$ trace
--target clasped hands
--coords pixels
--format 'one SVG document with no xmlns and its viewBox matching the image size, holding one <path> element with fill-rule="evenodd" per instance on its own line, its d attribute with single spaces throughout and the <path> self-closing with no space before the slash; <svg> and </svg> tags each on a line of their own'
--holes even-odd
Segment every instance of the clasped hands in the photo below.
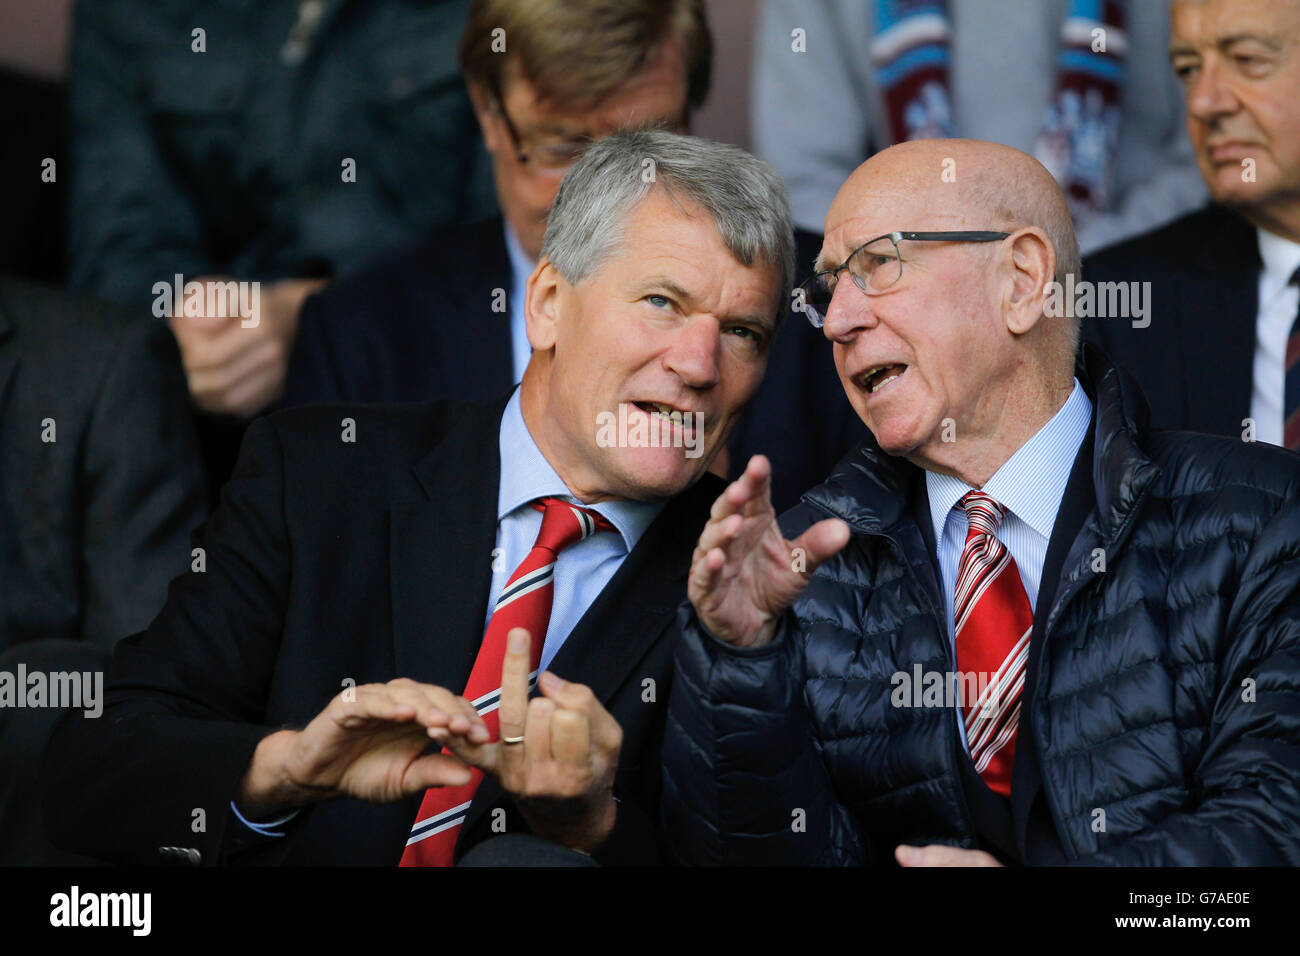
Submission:
<svg viewBox="0 0 1300 956">
<path fill-rule="evenodd" d="M 617 816 L 612 786 L 623 736 L 619 725 L 586 685 L 568 682 L 545 670 L 538 679 L 541 696 L 529 700 L 530 634 L 517 627 L 509 632 L 503 665 L 499 711 L 500 740 L 492 740 L 485 724 L 469 701 L 440 687 L 403 678 L 380 684 L 363 685 L 340 694 L 302 731 L 280 731 L 262 740 L 239 789 L 235 802 L 247 818 L 263 819 L 286 808 L 337 797 L 350 797 L 378 803 L 394 802 L 431 787 L 463 785 L 471 781 L 471 766 L 493 776 L 510 795 L 533 833 L 583 852 L 592 852 L 608 838 Z M 427 753 L 430 739 L 446 749 Z M 519 737 L 524 740 L 508 745 L 501 740 Z"/>
</svg>

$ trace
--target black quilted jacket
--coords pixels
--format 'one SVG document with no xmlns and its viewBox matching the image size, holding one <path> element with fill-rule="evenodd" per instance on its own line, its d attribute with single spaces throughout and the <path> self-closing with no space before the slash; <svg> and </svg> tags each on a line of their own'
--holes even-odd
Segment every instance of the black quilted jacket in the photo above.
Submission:
<svg viewBox="0 0 1300 956">
<path fill-rule="evenodd" d="M 1095 404 L 1094 506 L 1068 551 L 1044 633 L 1033 649 L 1038 668 L 1030 726 L 1051 821 L 1065 860 L 1087 864 L 1300 864 L 1300 457 L 1273 447 L 1196 434 L 1147 430 L 1145 402 L 1130 378 L 1089 347 L 1078 373 Z M 678 860 L 691 863 L 845 864 L 885 862 L 897 843 L 978 844 L 956 761 L 962 758 L 953 711 L 944 707 L 892 707 L 891 676 L 920 664 L 926 671 L 953 672 L 936 569 L 907 502 L 915 467 L 882 453 L 869 439 L 780 522 L 789 538 L 828 515 L 845 519 L 854 531 L 847 548 L 817 571 L 771 646 L 735 651 L 707 634 L 685 604 L 665 746 L 664 827 Z"/>
</svg>

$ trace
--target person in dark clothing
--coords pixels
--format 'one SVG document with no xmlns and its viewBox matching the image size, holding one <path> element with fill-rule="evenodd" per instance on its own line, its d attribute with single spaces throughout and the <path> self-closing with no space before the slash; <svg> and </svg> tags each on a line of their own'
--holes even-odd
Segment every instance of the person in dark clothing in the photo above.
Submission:
<svg viewBox="0 0 1300 956">
<path fill-rule="evenodd" d="M 1161 228 L 1097 252 L 1085 259 L 1083 275 L 1101 302 L 1103 288 L 1144 295 L 1144 315 L 1100 315 L 1082 321 L 1082 333 L 1134 375 L 1149 400 L 1155 427 L 1205 432 L 1300 450 L 1300 98 L 1300 6 L 1288 0 L 1175 0 L 1171 64 L 1185 86 L 1188 135 L 1214 202 Z"/>
<path fill-rule="evenodd" d="M 82 859 L 53 849 L 46 837 L 35 792 L 36 770 L 61 710 L 51 706 L 24 706 L 31 684 L 20 685 L 22 675 L 77 674 L 101 677 L 115 641 L 146 626 L 163 606 L 169 581 L 192 566 L 190 533 L 206 516 L 207 502 L 176 344 L 167 328 L 147 315 L 26 281 L 0 278 L 0 817 L 0 864 L 67 864 Z"/>
<path fill-rule="evenodd" d="M 1077 267 L 1077 249 L 1063 196 L 1045 169 L 1023 154 L 984 142 L 921 141 L 888 149 L 859 168 L 831 206 L 820 275 L 804 290 L 834 347 L 843 386 L 874 436 L 778 522 L 766 497 L 767 464 L 758 457 L 719 500 L 695 552 L 664 746 L 663 818 L 677 860 L 694 863 L 973 865 L 1024 864 L 1224 865 L 1300 863 L 1300 698 L 1294 693 L 1300 648 L 1300 458 L 1275 446 L 1149 428 L 1144 400 L 1131 378 L 1090 345 L 1076 361 L 1077 323 L 1044 315 L 1048 284 Z M 940 180 L 946 156 L 961 170 L 954 184 Z"/>
<path fill-rule="evenodd" d="M 455 61 L 455 46 L 464 23 L 468 0 L 421 2 L 322 0 L 261 4 L 232 0 L 156 4 L 142 0 L 87 0 L 76 4 L 70 60 L 71 159 L 68 282 L 78 289 L 143 310 L 156 300 L 155 284 L 216 279 L 260 284 L 256 322 L 242 323 L 225 308 L 185 310 L 172 304 L 170 313 L 193 400 L 205 413 L 247 420 L 280 395 L 301 301 L 329 278 L 351 274 L 442 225 L 474 221 L 495 213 L 488 159 L 476 134 L 471 105 Z"/>
<path fill-rule="evenodd" d="M 100 858 L 132 863 L 284 862 L 305 864 L 446 865 L 496 833 L 530 833 L 608 863 L 655 863 L 663 858 L 658 822 L 659 750 L 671 671 L 672 639 L 694 540 L 722 483 L 706 471 L 759 384 L 793 271 L 792 237 L 783 186 L 771 168 L 736 148 L 659 131 L 614 135 L 593 146 L 567 176 L 549 221 L 542 266 L 530 278 L 526 306 L 532 355 L 521 386 L 489 403 L 301 406 L 254 421 L 219 510 L 201 532 L 208 570 L 180 577 L 150 629 L 117 644 L 101 721 L 68 718 L 52 746 L 44 785 L 52 835 L 62 844 Z M 646 156 L 659 170 L 653 183 L 639 176 Z M 195 807 L 206 811 L 206 829 L 192 829 Z M 456 755 L 427 750 L 433 738 Z M 528 699 L 529 673 L 542 695 Z"/>
</svg>

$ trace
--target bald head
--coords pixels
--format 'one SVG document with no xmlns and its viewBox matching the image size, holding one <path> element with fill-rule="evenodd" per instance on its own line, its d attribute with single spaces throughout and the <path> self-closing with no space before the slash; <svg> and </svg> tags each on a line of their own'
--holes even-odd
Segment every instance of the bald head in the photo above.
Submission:
<svg viewBox="0 0 1300 956">
<path fill-rule="evenodd" d="M 1063 282 L 1066 273 L 1080 274 L 1079 250 L 1066 200 L 1055 179 L 1039 161 L 1017 149 L 993 143 L 961 139 L 908 141 L 879 152 L 858 167 L 839 191 L 827 215 L 826 226 L 828 237 L 833 223 L 852 218 L 875 198 L 896 197 L 901 193 L 923 199 L 920 205 L 945 223 L 942 229 L 993 229 L 1009 232 L 1024 225 L 1041 228 L 1051 241 L 1057 258 L 1056 279 Z M 931 229 L 905 222 L 891 229 Z"/>
<path fill-rule="evenodd" d="M 904 143 L 880 152 L 858 168 L 839 191 L 829 212 L 817 270 L 836 272 L 848 262 L 856 282 L 836 281 L 823 313 L 823 333 L 831 340 L 837 368 L 850 401 L 886 453 L 905 457 L 924 468 L 957 474 L 975 488 L 1060 408 L 1072 388 L 1078 321 L 1047 314 L 1053 282 L 1080 271 L 1077 243 L 1065 198 L 1049 172 L 1030 156 L 1005 146 L 968 140 L 924 140 Z M 1003 233 L 999 240 L 979 236 L 900 238 L 895 248 L 866 244 L 891 233 Z M 864 274 L 884 266 L 896 277 L 881 286 L 868 286 Z M 902 259 L 895 270 L 883 257 L 896 254 Z"/>
</svg>

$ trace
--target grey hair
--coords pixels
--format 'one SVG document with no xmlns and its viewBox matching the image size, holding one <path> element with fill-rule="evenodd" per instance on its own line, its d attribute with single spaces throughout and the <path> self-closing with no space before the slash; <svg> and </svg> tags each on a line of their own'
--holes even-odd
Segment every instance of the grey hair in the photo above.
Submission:
<svg viewBox="0 0 1300 956">
<path fill-rule="evenodd" d="M 783 295 L 776 312 L 778 324 L 785 313 L 794 276 L 795 256 L 791 217 L 785 186 L 774 168 L 738 147 L 655 129 L 619 132 L 596 142 L 565 175 L 549 215 L 541 252 L 569 282 L 575 284 L 594 274 L 623 245 L 626 217 L 658 185 L 677 203 L 682 195 L 708 211 L 725 245 L 738 262 L 747 267 L 758 261 L 781 265 Z"/>
</svg>

